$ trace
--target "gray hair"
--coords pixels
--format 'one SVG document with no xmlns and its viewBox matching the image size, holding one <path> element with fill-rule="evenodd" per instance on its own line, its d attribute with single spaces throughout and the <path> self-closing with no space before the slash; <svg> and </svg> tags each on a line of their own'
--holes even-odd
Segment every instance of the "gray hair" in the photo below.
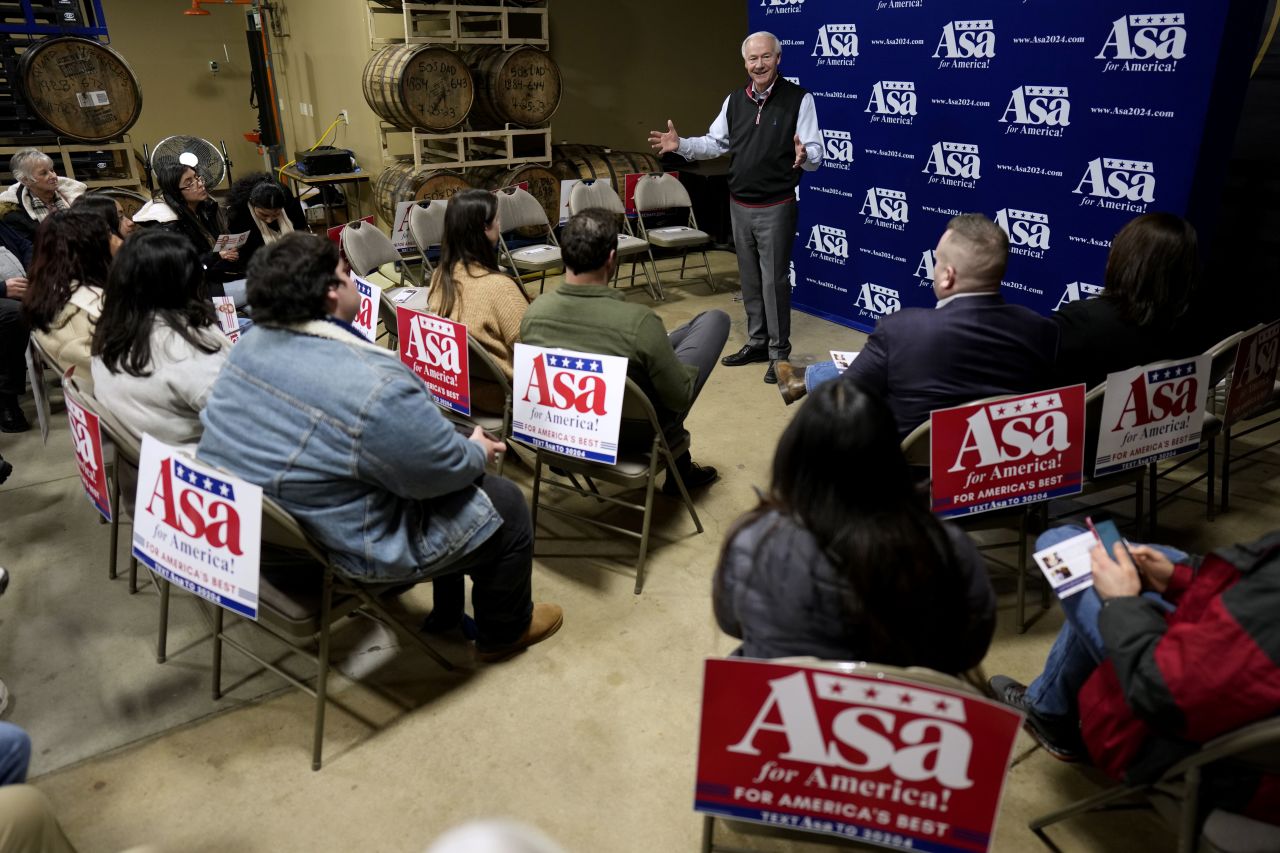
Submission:
<svg viewBox="0 0 1280 853">
<path fill-rule="evenodd" d="M 754 38 L 768 38 L 772 40 L 774 45 L 774 53 L 780 55 L 782 51 L 780 42 L 776 35 L 767 31 L 759 31 L 749 35 L 743 41 L 741 47 L 742 58 L 746 60 L 747 43 Z"/>
<path fill-rule="evenodd" d="M 24 148 L 14 153 L 11 157 L 9 163 L 9 168 L 16 181 L 21 181 L 31 176 L 31 167 L 41 161 L 47 161 L 52 168 L 53 162 L 50 157 L 38 149 L 34 148 Z"/>
</svg>

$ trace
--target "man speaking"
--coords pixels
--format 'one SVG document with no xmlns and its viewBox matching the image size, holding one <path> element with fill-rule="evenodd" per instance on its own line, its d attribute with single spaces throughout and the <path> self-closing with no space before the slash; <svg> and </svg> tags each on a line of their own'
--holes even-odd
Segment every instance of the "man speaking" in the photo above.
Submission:
<svg viewBox="0 0 1280 853">
<path fill-rule="evenodd" d="M 741 350 L 722 359 L 723 365 L 734 366 L 769 361 L 764 382 L 776 383 L 775 363 L 790 358 L 790 305 L 789 262 L 796 224 L 795 190 L 802 170 L 813 171 L 822 164 L 822 147 L 813 96 L 777 74 L 782 51 L 777 38 L 767 31 L 748 35 L 741 48 L 750 83 L 729 95 L 705 137 L 681 138 L 670 120 L 666 132 L 650 131 L 649 143 L 659 153 L 675 152 L 687 159 L 708 159 L 732 152 L 733 158 L 730 168 L 731 220 L 748 323 L 748 340 Z"/>
</svg>

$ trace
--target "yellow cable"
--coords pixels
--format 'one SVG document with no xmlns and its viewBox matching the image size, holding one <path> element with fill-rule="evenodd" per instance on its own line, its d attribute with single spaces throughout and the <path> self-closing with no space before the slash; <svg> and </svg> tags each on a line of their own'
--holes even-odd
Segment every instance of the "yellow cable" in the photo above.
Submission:
<svg viewBox="0 0 1280 853">
<path fill-rule="evenodd" d="M 1280 25 L 1280 3 L 1277 3 L 1274 13 L 1267 32 L 1251 70 L 1251 77 L 1256 74 L 1265 56 L 1268 52 L 1277 30 L 1277 26 Z"/>
<path fill-rule="evenodd" d="M 340 114 L 328 127 L 319 139 L 311 146 L 306 150 L 311 151 L 319 147 L 329 135 L 343 119 Z M 277 171 L 279 180 L 283 181 L 283 170 L 296 163 L 296 159 L 290 161 L 279 167 Z"/>
</svg>

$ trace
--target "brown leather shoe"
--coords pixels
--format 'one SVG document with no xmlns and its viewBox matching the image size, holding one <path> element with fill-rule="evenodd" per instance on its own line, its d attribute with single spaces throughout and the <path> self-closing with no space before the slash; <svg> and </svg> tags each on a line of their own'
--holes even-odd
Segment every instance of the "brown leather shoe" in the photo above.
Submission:
<svg viewBox="0 0 1280 853">
<path fill-rule="evenodd" d="M 806 368 L 805 366 L 796 367 L 787 361 L 779 361 L 774 365 L 777 379 L 777 387 L 784 401 L 789 406 L 806 395 L 806 388 L 804 379 Z"/>
<path fill-rule="evenodd" d="M 529 625 L 519 639 L 507 644 L 493 645 L 477 644 L 478 658 L 481 662 L 491 663 L 503 661 L 522 651 L 526 648 L 547 639 L 559 630 L 563 622 L 563 612 L 561 606 L 551 603 L 535 603 Z"/>
</svg>

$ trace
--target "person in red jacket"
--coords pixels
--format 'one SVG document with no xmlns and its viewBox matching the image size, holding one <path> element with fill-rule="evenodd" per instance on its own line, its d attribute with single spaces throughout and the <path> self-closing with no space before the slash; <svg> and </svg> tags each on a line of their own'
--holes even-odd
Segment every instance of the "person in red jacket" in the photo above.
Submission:
<svg viewBox="0 0 1280 853">
<path fill-rule="evenodd" d="M 1280 613 L 1280 530 L 1251 543 L 1219 549 L 1200 559 L 1148 546 L 1117 547 L 1110 556 L 1098 545 L 1092 551 L 1093 589 L 1064 600 L 1067 618 L 1044 673 L 1028 688 L 1004 675 L 990 679 L 996 697 L 1028 714 L 1028 729 L 1054 757 L 1074 761 L 1084 748 L 1094 763 L 1112 777 L 1130 783 L 1150 782 L 1209 740 L 1280 713 L 1280 632 L 1275 614 Z M 1205 774 L 1210 800 L 1219 807 L 1275 823 L 1280 815 L 1280 779 L 1235 767 L 1229 773 Z M 1054 707 L 1055 700 L 1075 691 L 1069 708 Z"/>
</svg>

